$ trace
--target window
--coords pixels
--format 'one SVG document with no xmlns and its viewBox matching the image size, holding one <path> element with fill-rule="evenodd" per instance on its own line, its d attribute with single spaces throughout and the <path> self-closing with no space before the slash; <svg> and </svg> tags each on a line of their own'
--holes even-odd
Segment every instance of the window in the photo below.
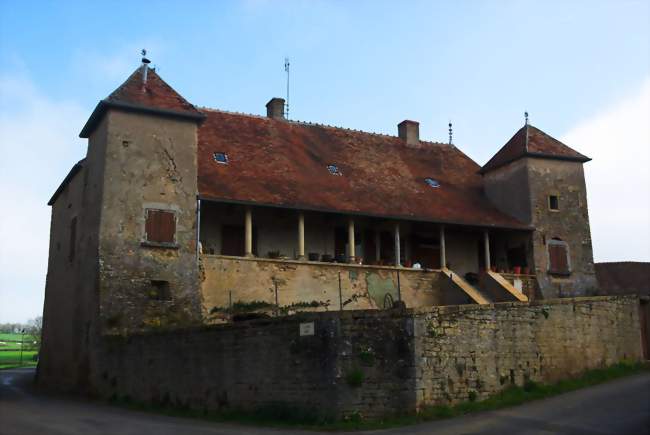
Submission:
<svg viewBox="0 0 650 435">
<path fill-rule="evenodd" d="M 559 209 L 559 197 L 556 195 L 549 195 L 548 200 L 548 206 L 550 210 L 554 211 L 558 211 Z"/>
<path fill-rule="evenodd" d="M 568 252 L 568 245 L 560 239 L 554 238 L 548 242 L 548 256 L 549 260 L 548 273 L 555 274 L 566 275 L 570 274 L 570 268 Z"/>
<path fill-rule="evenodd" d="M 71 220 L 70 227 L 69 253 L 68 258 L 71 263 L 74 260 L 76 251 L 76 243 L 77 221 L 77 217 L 75 217 Z"/>
<path fill-rule="evenodd" d="M 426 184 L 433 188 L 437 188 L 440 187 L 440 183 L 436 180 L 431 178 L 425 178 L 424 180 Z"/>
<path fill-rule="evenodd" d="M 339 176 L 342 175 L 337 165 L 331 164 L 326 166 L 328 167 L 327 168 L 330 173 L 330 174 Z"/>
<path fill-rule="evenodd" d="M 215 152 L 213 155 L 213 157 L 214 161 L 220 164 L 228 164 L 228 156 L 226 153 L 222 152 Z"/>
<path fill-rule="evenodd" d="M 145 219 L 145 241 L 158 244 L 171 244 L 175 243 L 176 217 L 174 212 L 169 210 L 147 209 Z"/>
<path fill-rule="evenodd" d="M 172 300 L 169 283 L 170 282 L 162 280 L 151 280 L 151 284 L 148 295 L 150 300 L 168 301 Z"/>
</svg>

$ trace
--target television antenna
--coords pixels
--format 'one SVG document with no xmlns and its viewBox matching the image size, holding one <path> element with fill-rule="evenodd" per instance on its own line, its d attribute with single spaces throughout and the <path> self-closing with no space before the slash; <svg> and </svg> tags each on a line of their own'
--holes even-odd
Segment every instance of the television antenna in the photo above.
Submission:
<svg viewBox="0 0 650 435">
<path fill-rule="evenodd" d="M 286 73 L 286 97 L 285 116 L 288 120 L 289 116 L 289 108 L 290 86 L 290 62 L 288 57 L 285 57 L 284 62 L 284 69 Z"/>
</svg>

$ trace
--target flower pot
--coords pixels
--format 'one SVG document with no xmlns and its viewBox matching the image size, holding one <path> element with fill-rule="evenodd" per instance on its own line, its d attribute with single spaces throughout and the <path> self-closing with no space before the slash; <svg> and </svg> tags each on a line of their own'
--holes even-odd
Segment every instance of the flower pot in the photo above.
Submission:
<svg viewBox="0 0 650 435">
<path fill-rule="evenodd" d="M 513 269 L 513 273 L 517 275 L 521 274 L 521 266 L 514 266 Z"/>
</svg>

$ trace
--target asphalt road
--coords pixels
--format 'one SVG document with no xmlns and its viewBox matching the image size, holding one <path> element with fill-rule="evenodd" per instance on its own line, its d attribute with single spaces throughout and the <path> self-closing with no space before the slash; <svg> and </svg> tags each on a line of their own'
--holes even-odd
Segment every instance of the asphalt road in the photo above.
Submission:
<svg viewBox="0 0 650 435">
<path fill-rule="evenodd" d="M 599 434 L 650 435 L 650 374 L 646 373 L 512 408 L 400 428 L 368 432 L 376 434 L 493 434 L 497 435 L 518 434 Z M 127 410 L 103 404 L 68 398 L 35 393 L 30 387 L 33 369 L 0 371 L 0 435 L 29 435 L 64 434 L 68 435 L 129 434 L 138 435 L 149 434 L 164 435 L 173 434 L 194 435 L 239 434 L 250 435 L 283 434 L 315 434 L 319 432 L 284 429 L 269 429 L 170 417 Z"/>
</svg>

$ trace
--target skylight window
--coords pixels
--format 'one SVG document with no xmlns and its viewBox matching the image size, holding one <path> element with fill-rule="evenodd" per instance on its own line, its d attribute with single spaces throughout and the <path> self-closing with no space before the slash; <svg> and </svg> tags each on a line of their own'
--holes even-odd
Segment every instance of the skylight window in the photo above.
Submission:
<svg viewBox="0 0 650 435">
<path fill-rule="evenodd" d="M 213 155 L 213 157 L 214 161 L 220 164 L 228 164 L 228 156 L 226 153 L 222 152 L 215 152 Z"/>
<path fill-rule="evenodd" d="M 431 178 L 425 178 L 425 180 L 424 180 L 426 184 L 433 188 L 437 188 L 440 187 L 440 183 L 436 180 Z"/>
<path fill-rule="evenodd" d="M 330 173 L 330 174 L 339 176 L 342 175 L 337 165 L 331 164 L 326 166 L 328 167 L 327 168 Z"/>
</svg>

